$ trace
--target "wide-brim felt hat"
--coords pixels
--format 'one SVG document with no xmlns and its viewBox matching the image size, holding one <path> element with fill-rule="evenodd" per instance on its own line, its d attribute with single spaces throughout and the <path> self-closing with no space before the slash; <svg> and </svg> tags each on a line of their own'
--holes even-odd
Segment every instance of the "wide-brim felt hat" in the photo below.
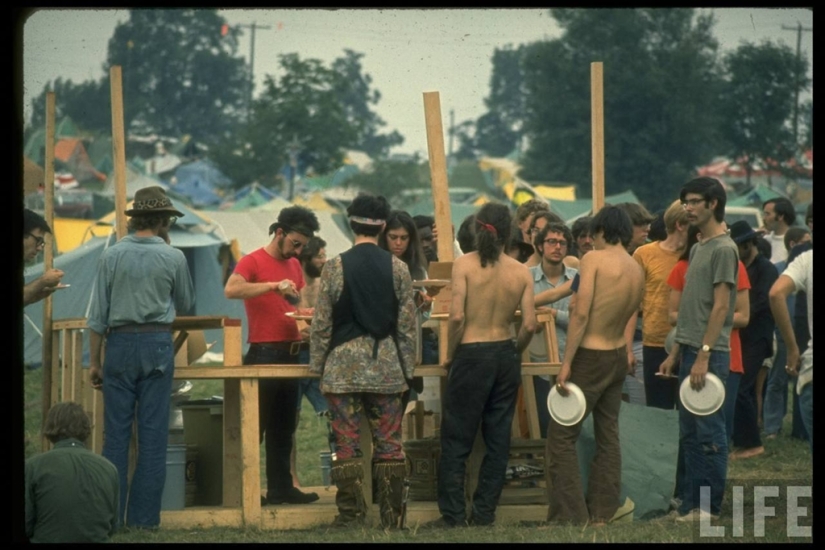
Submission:
<svg viewBox="0 0 825 550">
<path fill-rule="evenodd" d="M 185 215 L 175 208 L 162 187 L 158 186 L 150 186 L 138 190 L 135 195 L 132 208 L 125 211 L 126 216 L 137 216 L 159 214 L 168 214 L 180 217 Z"/>
<path fill-rule="evenodd" d="M 730 226 L 730 237 L 736 244 L 740 244 L 756 238 L 758 235 L 754 229 L 749 224 L 746 220 L 739 220 Z"/>
</svg>

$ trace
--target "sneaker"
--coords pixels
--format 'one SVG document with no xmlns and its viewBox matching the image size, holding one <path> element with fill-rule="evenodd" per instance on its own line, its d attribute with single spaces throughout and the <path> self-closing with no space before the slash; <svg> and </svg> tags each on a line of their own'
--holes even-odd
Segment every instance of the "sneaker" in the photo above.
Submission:
<svg viewBox="0 0 825 550">
<path fill-rule="evenodd" d="M 305 504 L 314 502 L 320 499 L 317 493 L 304 493 L 292 486 L 285 494 L 269 496 L 265 499 L 267 504 L 277 505 L 278 504 Z M 262 498 L 262 500 L 262 506 L 264 503 Z"/>
<path fill-rule="evenodd" d="M 628 497 L 626 497 L 625 502 L 617 510 L 614 515 L 609 521 L 608 523 L 625 522 L 629 522 L 633 521 L 635 507 L 635 503 Z"/>
<path fill-rule="evenodd" d="M 720 516 L 717 514 L 712 514 L 708 511 L 696 508 L 684 515 L 681 515 L 675 518 L 675 521 L 682 522 L 693 522 L 698 521 L 702 518 L 706 518 L 716 520 L 718 520 Z"/>
</svg>

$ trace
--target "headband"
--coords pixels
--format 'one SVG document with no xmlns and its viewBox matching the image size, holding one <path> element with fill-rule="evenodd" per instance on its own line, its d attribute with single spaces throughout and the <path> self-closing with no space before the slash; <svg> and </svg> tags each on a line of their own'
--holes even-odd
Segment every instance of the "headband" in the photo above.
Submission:
<svg viewBox="0 0 825 550">
<path fill-rule="evenodd" d="M 384 224 L 387 220 L 380 219 L 376 219 L 364 217 L 356 216 L 349 216 L 350 221 L 362 224 L 369 225 L 376 225 L 376 226 Z"/>
<path fill-rule="evenodd" d="M 496 228 L 492 225 L 487 223 L 485 223 L 480 220 L 476 219 L 476 222 L 484 229 L 485 229 L 492 234 L 492 235 L 497 237 L 497 232 Z"/>
</svg>

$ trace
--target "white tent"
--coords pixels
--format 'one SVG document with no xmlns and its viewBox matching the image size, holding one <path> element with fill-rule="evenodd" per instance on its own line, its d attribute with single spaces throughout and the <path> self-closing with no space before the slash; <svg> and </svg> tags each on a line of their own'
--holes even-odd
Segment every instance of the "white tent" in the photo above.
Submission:
<svg viewBox="0 0 825 550">
<path fill-rule="evenodd" d="M 218 234 L 228 241 L 237 240 L 241 254 L 247 254 L 269 243 L 272 237 L 268 234 L 270 225 L 277 221 L 277 217 L 280 210 L 262 210 L 257 208 L 244 211 L 198 211 L 199 215 L 210 220 L 219 226 Z M 327 211 L 315 211 L 320 225 L 319 236 L 327 242 L 326 251 L 328 257 L 332 257 L 345 251 L 352 246 L 352 237 L 337 224 L 334 217 L 343 215 Z"/>
</svg>

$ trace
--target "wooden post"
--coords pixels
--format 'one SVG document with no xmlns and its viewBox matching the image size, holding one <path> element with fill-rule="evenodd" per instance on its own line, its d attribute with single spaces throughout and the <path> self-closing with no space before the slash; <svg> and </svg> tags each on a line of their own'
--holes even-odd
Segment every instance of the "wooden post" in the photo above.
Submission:
<svg viewBox="0 0 825 550">
<path fill-rule="evenodd" d="M 122 90 L 122 67 L 115 65 L 110 68 L 112 116 L 112 135 L 115 193 L 115 206 L 116 232 L 118 241 L 126 235 L 126 221 L 125 217 L 126 201 L 126 177 L 125 144 Z"/>
<path fill-rule="evenodd" d="M 591 126 L 592 170 L 592 214 L 595 215 L 604 205 L 604 117 L 603 92 L 603 62 L 592 62 L 591 67 Z"/>
<path fill-rule="evenodd" d="M 439 94 L 438 92 L 424 92 L 424 105 L 428 147 L 428 151 L 434 206 L 435 223 L 439 231 L 437 250 L 439 262 L 451 262 L 453 258 L 453 244 L 452 227 L 445 154 Z"/>
<path fill-rule="evenodd" d="M 52 386 L 55 382 L 55 369 L 53 364 L 52 316 L 53 314 L 52 297 L 48 296 L 43 302 L 42 351 L 42 367 L 43 371 L 42 390 L 42 408 L 41 429 L 45 421 L 57 388 Z M 53 207 L 54 199 L 54 161 L 55 117 L 55 92 L 47 92 L 46 97 L 46 126 L 44 172 L 44 211 L 46 223 L 53 229 L 54 215 Z M 53 267 L 53 255 L 54 237 L 53 233 L 47 233 L 43 236 L 45 240 L 44 255 L 44 273 Z M 44 436 L 41 441 L 41 447 L 44 452 L 48 450 L 50 446 L 49 442 Z"/>
</svg>

